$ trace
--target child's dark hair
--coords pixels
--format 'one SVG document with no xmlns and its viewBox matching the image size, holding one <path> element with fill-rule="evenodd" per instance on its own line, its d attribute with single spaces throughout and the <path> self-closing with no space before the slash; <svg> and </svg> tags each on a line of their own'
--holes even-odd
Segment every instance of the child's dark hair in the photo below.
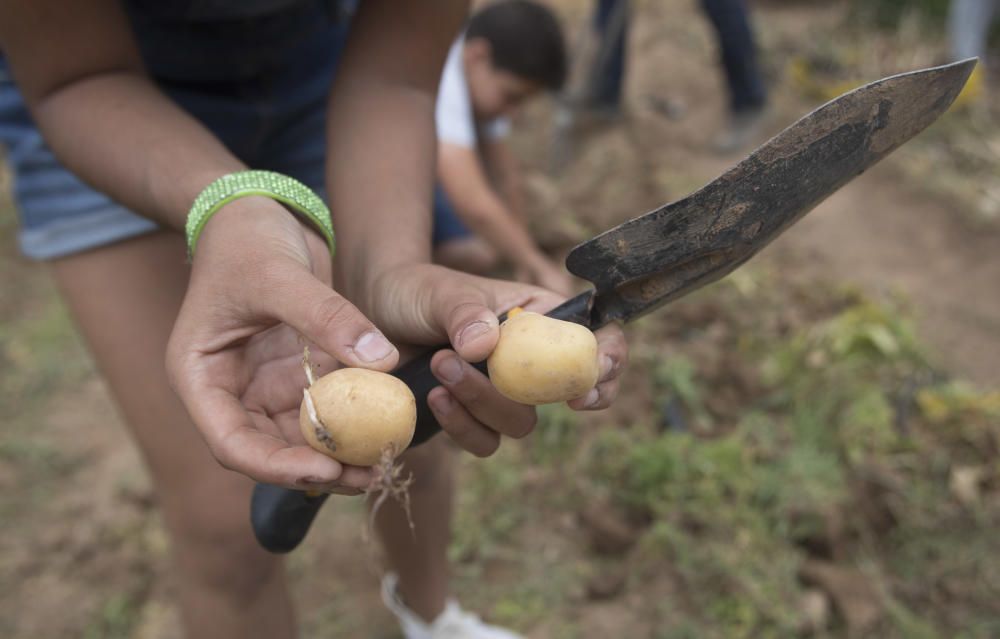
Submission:
<svg viewBox="0 0 1000 639">
<path fill-rule="evenodd" d="M 528 0 L 501 0 L 485 7 L 473 15 L 468 25 L 466 38 L 482 37 L 491 44 L 493 65 L 498 68 L 538 83 L 552 90 L 559 90 L 564 84 L 567 73 L 566 52 L 562 32 L 556 17 L 548 8 Z"/>
</svg>

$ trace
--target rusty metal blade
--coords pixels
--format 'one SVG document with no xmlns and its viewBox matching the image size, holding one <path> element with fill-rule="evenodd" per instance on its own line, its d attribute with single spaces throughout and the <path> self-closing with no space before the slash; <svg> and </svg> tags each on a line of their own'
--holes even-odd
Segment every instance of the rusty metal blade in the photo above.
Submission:
<svg viewBox="0 0 1000 639">
<path fill-rule="evenodd" d="M 757 149 L 743 161 L 692 195 L 622 224 L 576 247 L 567 258 L 568 270 L 594 283 L 597 291 L 588 323 L 595 328 L 614 320 L 629 320 L 720 278 L 742 264 L 831 194 L 927 127 L 950 107 L 977 62 L 975 58 L 951 64 L 892 76 L 855 89 L 814 110 Z"/>
</svg>

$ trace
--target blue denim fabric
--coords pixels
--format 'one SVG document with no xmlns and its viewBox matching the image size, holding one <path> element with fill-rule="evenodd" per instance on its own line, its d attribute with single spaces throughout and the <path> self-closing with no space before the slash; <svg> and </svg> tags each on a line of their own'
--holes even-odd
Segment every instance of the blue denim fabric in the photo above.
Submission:
<svg viewBox="0 0 1000 639">
<path fill-rule="evenodd" d="M 767 93 L 758 64 L 756 48 L 745 0 L 701 0 L 701 8 L 713 26 L 720 51 L 721 62 L 724 70 L 731 112 L 738 112 L 763 107 L 767 100 Z M 625 45 L 628 31 L 628 0 L 596 0 L 594 7 L 593 19 L 595 31 L 603 38 L 611 38 L 605 45 L 607 54 L 592 71 L 594 76 L 592 90 L 589 100 L 593 107 L 619 107 L 627 62 Z M 625 25 L 619 30 L 613 29 L 615 13 L 625 11 Z"/>
<path fill-rule="evenodd" d="M 628 37 L 630 8 L 627 0 L 597 0 L 593 17 L 594 29 L 601 36 L 602 42 L 601 50 L 603 54 L 595 62 L 592 79 L 591 94 L 588 99 L 592 106 L 600 108 L 620 108 L 626 63 L 626 42 Z"/>
<path fill-rule="evenodd" d="M 472 233 L 458 217 L 450 200 L 441 185 L 437 183 L 435 187 L 433 213 L 433 225 L 432 242 L 434 246 L 456 239 L 471 237 Z"/>
<path fill-rule="evenodd" d="M 348 28 L 347 20 L 337 20 L 329 1 L 310 0 L 276 14 L 240 20 L 193 24 L 154 20 L 133 8 L 130 14 L 145 62 L 158 86 L 182 108 L 206 125 L 229 149 L 250 167 L 287 173 L 322 193 L 325 155 L 325 104 Z M 81 182 L 57 161 L 41 137 L 0 56 L 0 141 L 14 175 L 14 196 L 21 222 L 19 239 L 23 253 L 34 259 L 54 259 L 152 231 L 156 223 L 137 215 Z"/>
<path fill-rule="evenodd" d="M 755 109 L 764 106 L 767 98 L 765 86 L 758 65 L 756 48 L 745 0 L 702 0 L 701 4 L 706 15 L 715 28 L 718 38 L 721 60 L 725 72 L 732 113 Z"/>
<path fill-rule="evenodd" d="M 124 0 L 127 6 L 138 9 L 161 20 L 190 21 L 215 21 L 247 18 L 276 13 L 310 1 L 308 0 Z"/>
</svg>

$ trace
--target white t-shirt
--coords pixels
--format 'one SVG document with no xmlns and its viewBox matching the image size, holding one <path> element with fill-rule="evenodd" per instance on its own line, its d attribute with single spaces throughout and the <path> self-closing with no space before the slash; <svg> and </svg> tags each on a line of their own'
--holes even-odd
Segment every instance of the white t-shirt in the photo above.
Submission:
<svg viewBox="0 0 1000 639">
<path fill-rule="evenodd" d="M 463 64 L 463 50 L 465 38 L 463 33 L 451 47 L 442 75 L 438 91 L 435 115 L 438 141 L 468 148 L 477 148 L 477 130 Z M 489 138 L 498 138 L 506 136 L 510 130 L 510 123 L 507 117 L 500 117 L 483 124 L 482 133 Z"/>
</svg>

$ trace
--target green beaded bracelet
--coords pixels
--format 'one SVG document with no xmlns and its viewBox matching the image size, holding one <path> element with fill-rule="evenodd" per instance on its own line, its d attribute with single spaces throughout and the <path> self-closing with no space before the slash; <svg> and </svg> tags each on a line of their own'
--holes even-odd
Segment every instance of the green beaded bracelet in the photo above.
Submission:
<svg viewBox="0 0 1000 639">
<path fill-rule="evenodd" d="M 335 246 L 331 215 L 327 206 L 312 190 L 294 178 L 275 172 L 259 170 L 247 170 L 226 175 L 214 181 L 198 195 L 189 213 L 186 224 L 186 233 L 189 257 L 193 257 L 198 237 L 210 217 L 226 204 L 241 197 L 259 195 L 274 199 L 302 214 L 315 224 L 327 241 L 332 256 Z"/>
</svg>

